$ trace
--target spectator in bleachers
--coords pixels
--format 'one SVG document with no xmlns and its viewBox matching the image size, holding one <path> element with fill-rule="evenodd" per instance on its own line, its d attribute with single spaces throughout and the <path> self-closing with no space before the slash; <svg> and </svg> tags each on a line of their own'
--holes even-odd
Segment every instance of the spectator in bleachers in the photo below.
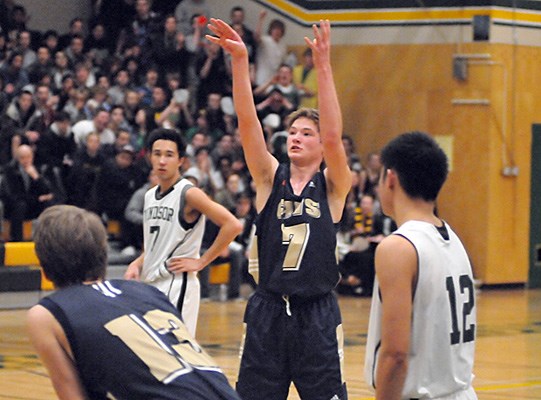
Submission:
<svg viewBox="0 0 541 400">
<path fill-rule="evenodd" d="M 260 13 L 255 33 L 255 38 L 257 43 L 256 66 L 256 85 L 261 85 L 270 80 L 276 73 L 279 67 L 285 59 L 287 48 L 285 42 L 282 40 L 285 34 L 285 25 L 283 21 L 275 19 L 270 22 L 266 35 L 263 34 L 263 24 L 267 14 L 264 9 Z"/>
<path fill-rule="evenodd" d="M 116 138 L 114 144 L 104 144 L 100 146 L 100 152 L 104 155 L 107 160 L 113 158 L 129 145 L 131 146 L 131 135 L 129 130 L 121 129 L 115 134 Z M 135 148 L 133 152 L 135 153 Z"/>
<path fill-rule="evenodd" d="M 78 88 L 83 88 L 92 89 L 96 84 L 96 77 L 90 66 L 85 62 L 81 62 L 76 64 L 74 68 L 75 73 L 74 75 L 75 83 Z"/>
<path fill-rule="evenodd" d="M 141 97 L 141 101 L 142 105 L 149 106 L 152 102 L 153 89 L 158 85 L 159 77 L 159 72 L 157 68 L 153 66 L 146 71 L 144 81 L 142 85 L 138 86 L 136 90 L 140 93 Z"/>
<path fill-rule="evenodd" d="M 362 170 L 361 175 L 361 186 L 363 194 L 368 194 L 374 197 L 376 196 L 376 189 L 379 181 L 379 177 L 381 172 L 381 166 L 380 157 L 378 153 L 370 153 L 367 157 L 366 167 Z"/>
<path fill-rule="evenodd" d="M 23 68 L 23 58 L 22 54 L 16 51 L 13 51 L 8 58 L 7 62 L 0 69 L 0 74 L 2 77 L 4 84 L 4 91 L 9 97 L 11 99 L 20 93 L 20 92 L 29 82 L 28 74 Z"/>
<path fill-rule="evenodd" d="M 307 48 L 302 55 L 302 62 L 296 65 L 293 69 L 293 80 L 296 85 L 299 92 L 300 101 L 299 106 L 302 107 L 313 108 L 317 109 L 318 107 L 317 95 L 318 91 L 317 78 L 316 72 L 314 68 L 314 63 L 311 49 Z"/>
<path fill-rule="evenodd" d="M 70 70 L 69 60 L 64 51 L 58 51 L 54 57 L 54 65 L 52 69 L 51 73 L 53 77 L 53 82 L 56 89 L 61 89 L 63 81 L 66 76 L 70 76 L 73 77 L 73 73 L 71 69 Z"/>
<path fill-rule="evenodd" d="M 8 96 L 4 91 L 4 84 L 2 76 L 0 74 L 0 117 L 4 112 L 9 104 L 9 100 Z"/>
<path fill-rule="evenodd" d="M 40 137 L 37 143 L 36 159 L 36 163 L 42 171 L 44 166 L 47 169 L 58 168 L 62 170 L 62 175 L 67 177 L 69 170 L 73 161 L 73 157 L 77 148 L 71 128 L 70 116 L 65 112 L 61 111 L 54 114 L 54 121 Z"/>
<path fill-rule="evenodd" d="M 32 47 L 32 38 L 30 32 L 26 30 L 18 31 L 17 41 L 17 45 L 15 51 L 19 52 L 23 57 L 23 62 L 22 67 L 25 69 L 35 62 L 37 58 L 36 54 Z"/>
<path fill-rule="evenodd" d="M 85 139 L 84 145 L 77 150 L 74 156 L 73 165 L 69 174 L 67 187 L 68 189 L 68 203 L 92 211 L 97 211 L 97 198 L 95 188 L 97 177 L 104 165 L 105 161 L 105 157 L 100 151 L 100 137 L 95 131 L 87 135 Z"/>
<path fill-rule="evenodd" d="M 226 178 L 225 184 L 222 189 L 217 190 L 214 196 L 215 201 L 221 204 L 229 210 L 234 213 L 236 205 L 237 197 L 241 190 L 240 186 L 241 182 L 240 176 L 234 173 L 230 173 Z"/>
<path fill-rule="evenodd" d="M 283 95 L 293 106 L 293 108 L 297 108 L 299 101 L 299 93 L 297 87 L 293 81 L 293 72 L 292 67 L 286 64 L 282 64 L 275 75 L 268 81 L 254 89 L 254 96 L 265 98 L 270 94 L 272 90 L 276 88 L 280 90 Z"/>
<path fill-rule="evenodd" d="M 193 125 L 193 119 L 189 111 L 188 99 L 182 99 L 178 97 L 179 91 L 173 91 L 173 96 L 172 96 L 169 104 L 160 114 L 157 121 L 158 125 L 171 129 L 172 128 L 177 128 L 183 131 Z"/>
<path fill-rule="evenodd" d="M 115 140 L 115 134 L 107 127 L 110 119 L 110 113 L 105 109 L 101 108 L 96 110 L 94 118 L 91 120 L 83 120 L 76 123 L 72 128 L 77 145 L 80 146 L 84 143 L 87 135 L 93 132 L 97 133 L 101 144 L 112 144 Z"/>
<path fill-rule="evenodd" d="M 130 246 L 130 238 L 126 235 L 125 218 L 125 209 L 132 195 L 136 189 L 142 186 L 146 179 L 138 168 L 134 166 L 135 152 L 131 145 L 125 145 L 114 157 L 107 160 L 106 161 L 97 178 L 96 185 L 97 202 L 98 208 L 97 213 L 101 216 L 105 215 L 104 220 L 107 221 L 112 219 L 120 222 L 121 229 L 120 236 L 120 240 L 122 247 Z"/>
<path fill-rule="evenodd" d="M 257 45 L 253 32 L 245 23 L 245 11 L 243 7 L 239 6 L 233 6 L 230 11 L 230 24 L 240 36 L 245 44 L 248 52 L 249 62 L 252 66 L 255 62 L 256 51 Z"/>
<path fill-rule="evenodd" d="M 83 53 L 87 55 L 88 58 L 92 60 L 94 65 L 101 66 L 106 58 L 110 55 L 106 30 L 103 24 L 98 22 L 93 24 L 91 28 L 90 34 L 85 38 L 84 43 Z"/>
<path fill-rule="evenodd" d="M 135 124 L 135 115 L 139 110 L 141 106 L 141 96 L 135 89 L 131 88 L 126 91 L 122 104 L 124 105 L 125 117 L 129 125 L 133 127 Z"/>
<path fill-rule="evenodd" d="M 36 119 L 36 106 L 34 105 L 32 92 L 24 91 L 10 103 L 3 114 L 0 118 L 0 164 L 5 165 L 12 159 L 13 151 L 17 146 L 25 140 L 23 138 L 29 135 L 30 139 L 34 138 L 34 123 Z"/>
<path fill-rule="evenodd" d="M 348 158 L 348 164 L 350 168 L 358 173 L 362 171 L 362 166 L 360 156 L 356 153 L 355 149 L 355 145 L 354 141 L 352 137 L 348 135 L 342 135 L 342 141 L 346 154 Z"/>
<path fill-rule="evenodd" d="M 84 39 L 85 31 L 85 24 L 82 18 L 78 17 L 74 17 L 70 22 L 69 26 L 69 30 L 67 33 L 60 36 L 58 42 L 58 49 L 62 50 L 69 46 L 72 42 L 72 38 L 75 36 L 79 36 Z"/>
<path fill-rule="evenodd" d="M 69 97 L 62 109 L 70 114 L 70 117 L 73 124 L 75 124 L 81 121 L 92 119 L 92 115 L 86 107 L 86 103 L 90 95 L 89 89 L 85 88 L 75 88 L 75 81 L 73 80 L 73 89 L 66 88 L 65 90 L 68 92 Z M 67 76 L 64 83 L 69 85 L 68 81 L 72 80 L 69 76 Z M 63 87 L 64 95 L 66 93 Z"/>
<path fill-rule="evenodd" d="M 50 29 L 45 32 L 42 37 L 42 45 L 48 48 L 51 56 L 55 54 L 60 50 L 58 46 L 59 42 L 59 37 L 57 31 L 53 29 Z"/>
<path fill-rule="evenodd" d="M 127 121 L 125 117 L 125 111 L 123 105 L 116 105 L 111 107 L 110 114 L 110 118 L 108 128 L 117 136 L 120 131 L 126 131 L 131 134 L 132 128 Z"/>
<path fill-rule="evenodd" d="M 35 62 L 28 66 L 27 71 L 29 78 L 30 83 L 37 84 L 41 79 L 45 75 L 52 75 L 53 64 L 49 48 L 43 45 L 38 48 Z"/>
<path fill-rule="evenodd" d="M 71 66 L 76 66 L 83 63 L 87 61 L 87 57 L 84 53 L 84 37 L 80 34 L 74 34 L 71 38 L 70 44 L 63 50 L 66 55 L 67 56 Z"/>
<path fill-rule="evenodd" d="M 47 207 L 53 204 L 53 195 L 49 184 L 40 174 L 34 164 L 34 154 L 32 148 L 27 145 L 21 145 L 15 151 L 15 157 L 13 161 L 5 167 L 4 176 L 4 197 L 2 200 L 5 206 L 5 211 L 7 218 L 10 222 L 10 241 L 23 241 L 23 224 L 24 220 L 37 218 L 42 211 Z"/>
<path fill-rule="evenodd" d="M 212 15 L 210 4 L 205 0 L 182 0 L 177 6 L 175 10 L 175 15 L 177 22 L 178 31 L 187 35 L 191 32 L 193 20 L 193 16 L 195 15 L 204 17 L 205 24 L 200 24 L 206 28 L 206 21 L 208 21 Z"/>
<path fill-rule="evenodd" d="M 147 106 L 143 108 L 145 113 L 145 117 L 146 121 L 145 126 L 148 131 L 151 131 L 157 128 L 161 113 L 166 109 L 169 104 L 169 97 L 170 95 L 165 87 L 158 85 L 152 88 L 152 98 L 151 103 Z"/>
<path fill-rule="evenodd" d="M 107 38 L 110 54 L 117 52 L 117 40 L 119 37 L 121 32 L 127 28 L 135 15 L 135 10 L 133 5 L 133 1 L 119 0 L 107 0 L 105 1 L 94 2 L 95 10 L 96 20 L 101 22 L 104 26 L 108 34 Z"/>
<path fill-rule="evenodd" d="M 125 101 L 125 96 L 127 92 L 131 87 L 130 76 L 127 70 L 121 68 L 116 74 L 114 80 L 115 84 L 109 88 L 107 93 L 109 98 L 112 105 L 123 105 Z"/>
<path fill-rule="evenodd" d="M 140 66 L 139 59 L 136 57 L 131 55 L 129 56 L 125 56 L 122 63 L 121 68 L 127 70 L 129 75 L 131 84 L 135 87 L 140 86 L 142 79 L 142 75 L 141 77 L 142 72 Z"/>
<path fill-rule="evenodd" d="M 196 55 L 196 72 L 199 79 L 197 94 L 196 105 L 197 109 L 201 109 L 207 107 L 208 103 L 208 97 L 212 94 L 219 94 L 221 96 L 231 93 L 231 76 L 225 61 L 224 53 L 219 45 L 206 41 L 204 45 Z"/>
<path fill-rule="evenodd" d="M 283 94 L 279 88 L 274 87 L 265 99 L 256 105 L 256 109 L 261 122 L 270 114 L 275 114 L 279 116 L 278 126 L 274 128 L 277 131 L 283 131 L 286 117 L 294 110 L 294 106 Z"/>
<path fill-rule="evenodd" d="M 5 32 L 0 30 L 0 66 L 4 65 L 11 51 L 11 48 L 9 48 L 9 39 L 6 33 Z"/>
<path fill-rule="evenodd" d="M 349 288 L 352 295 L 371 296 L 374 282 L 375 273 L 374 258 L 377 245 L 382 241 L 385 236 L 390 234 L 392 221 L 389 218 L 374 211 L 374 197 L 365 193 L 360 199 L 360 202 L 351 202 L 346 206 L 345 215 L 347 235 L 349 250 L 345 255 L 341 261 L 340 266 L 342 277 L 341 283 L 342 289 Z"/>
<path fill-rule="evenodd" d="M 212 92 L 207 95 L 206 105 L 204 106 L 206 123 L 208 127 L 208 132 L 212 140 L 212 144 L 216 144 L 224 134 L 228 132 L 225 115 L 221 106 L 222 95 L 216 92 Z"/>
<path fill-rule="evenodd" d="M 178 73 L 181 81 L 186 83 L 187 79 L 188 68 L 191 61 L 192 54 L 187 50 L 185 40 L 185 35 L 177 31 L 176 20 L 174 15 L 167 15 L 164 21 L 163 30 L 154 35 L 152 39 L 152 46 L 154 54 L 154 61 L 159 66 L 161 76 L 165 76 L 168 73 Z"/>
<path fill-rule="evenodd" d="M 151 10 L 151 0 L 135 0 L 135 10 L 136 12 L 132 21 L 125 31 L 125 39 L 128 44 L 135 44 L 140 48 L 142 65 L 145 67 L 149 66 L 153 55 L 151 39 L 153 35 L 157 34 L 159 32 L 162 25 L 161 18 L 158 14 Z"/>
<path fill-rule="evenodd" d="M 209 136 L 206 132 L 202 131 L 197 131 L 191 137 L 190 141 L 187 145 L 186 152 L 187 157 L 189 157 L 191 165 L 195 163 L 195 154 L 197 150 L 201 147 L 207 147 L 211 145 L 211 140 Z"/>
</svg>

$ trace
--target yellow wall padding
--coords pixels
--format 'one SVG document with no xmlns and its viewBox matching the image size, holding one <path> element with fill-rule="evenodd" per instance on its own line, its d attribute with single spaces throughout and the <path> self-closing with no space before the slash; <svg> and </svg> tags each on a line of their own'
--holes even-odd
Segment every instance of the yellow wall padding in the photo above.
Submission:
<svg viewBox="0 0 541 400">
<path fill-rule="evenodd" d="M 229 262 L 225 263 L 207 266 L 210 268 L 209 275 L 209 284 L 227 284 L 229 281 L 229 275 L 230 263 Z"/>
<path fill-rule="evenodd" d="M 8 242 L 4 244 L 5 250 L 4 265 L 7 266 L 35 265 L 39 265 L 39 261 L 35 252 L 35 247 L 34 242 Z"/>
</svg>

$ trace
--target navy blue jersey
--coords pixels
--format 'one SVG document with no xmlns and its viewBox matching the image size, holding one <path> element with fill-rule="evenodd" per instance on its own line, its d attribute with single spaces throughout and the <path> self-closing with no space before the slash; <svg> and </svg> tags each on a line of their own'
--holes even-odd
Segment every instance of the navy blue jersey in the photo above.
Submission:
<svg viewBox="0 0 541 400">
<path fill-rule="evenodd" d="M 41 300 L 39 304 L 48 309 L 60 323 L 69 341 L 83 385 L 91 399 L 105 399 L 108 393 L 119 399 L 161 399 L 165 400 L 192 399 L 240 399 L 209 355 L 204 352 L 189 334 L 176 309 L 158 289 L 139 282 L 120 280 L 112 280 L 89 285 L 80 285 L 64 288 Z"/>
<path fill-rule="evenodd" d="M 309 297 L 321 295 L 330 292 L 337 284 L 339 277 L 336 255 L 336 240 L 337 224 L 333 223 L 328 203 L 326 183 L 323 172 L 316 173 L 298 196 L 294 193 L 290 183 L 290 171 L 289 164 L 280 164 L 276 172 L 270 197 L 256 220 L 256 238 L 258 266 L 259 271 L 258 282 L 260 290 L 293 296 Z"/>
</svg>

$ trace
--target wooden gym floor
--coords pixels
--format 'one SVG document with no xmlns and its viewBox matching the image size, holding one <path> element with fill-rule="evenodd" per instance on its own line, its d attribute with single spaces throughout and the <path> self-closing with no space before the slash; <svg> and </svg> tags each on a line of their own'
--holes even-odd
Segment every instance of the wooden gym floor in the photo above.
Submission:
<svg viewBox="0 0 541 400">
<path fill-rule="evenodd" d="M 541 290 L 511 289 L 504 290 L 482 289 L 478 295 L 478 328 L 474 384 L 480 400 L 529 399 L 541 399 Z M 48 400 L 56 398 L 45 371 L 30 346 L 24 330 L 25 309 L 0 310 L 0 399 Z M 202 304 L 198 328 L 198 340 L 216 360 L 233 384 L 238 370 L 238 349 L 242 328 L 242 317 L 246 302 L 210 302 Z M 369 307 L 369 299 L 341 297 L 340 302 L 343 315 L 346 342 L 345 353 L 345 371 L 350 400 L 371 399 L 372 393 L 364 382 L 362 374 Z M 298 399 L 293 387 L 289 398 Z"/>
</svg>

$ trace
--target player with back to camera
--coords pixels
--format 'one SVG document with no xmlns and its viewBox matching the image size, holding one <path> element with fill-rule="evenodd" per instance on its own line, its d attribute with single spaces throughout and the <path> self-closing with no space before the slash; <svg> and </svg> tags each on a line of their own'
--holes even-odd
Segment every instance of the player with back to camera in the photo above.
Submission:
<svg viewBox="0 0 541 400">
<path fill-rule="evenodd" d="M 143 222 L 144 252 L 129 265 L 124 275 L 125 279 L 139 279 L 158 288 L 168 296 L 171 302 L 177 306 L 190 333 L 195 336 L 200 299 L 200 288 L 197 272 L 217 258 L 242 229 L 241 223 L 224 207 L 210 199 L 202 190 L 195 186 L 187 179 L 181 179 L 180 168 L 185 159 L 185 144 L 180 133 L 172 129 L 159 128 L 150 133 L 147 145 L 150 152 L 152 168 L 160 183 L 146 193 L 144 201 L 144 218 Z M 204 230 L 206 216 L 220 229 L 211 246 L 200 257 L 200 251 Z"/>
<path fill-rule="evenodd" d="M 215 34 L 206 38 L 223 47 L 231 56 L 233 79 L 233 98 L 238 118 L 239 130 L 248 167 L 256 185 L 256 207 L 258 212 L 253 250 L 257 253 L 258 269 L 251 268 L 251 272 L 258 277 L 258 288 L 249 300 L 245 314 L 245 338 L 241 346 L 241 363 L 237 387 L 239 394 L 244 400 L 257 399 L 286 399 L 292 381 L 303 399 L 342 400 L 348 398 L 342 372 L 343 356 L 343 335 L 340 311 L 333 290 L 340 278 L 335 254 L 337 225 L 340 220 L 351 181 L 346 154 L 342 144 L 342 120 L 330 62 L 330 21 L 321 21 L 320 27 L 313 26 L 314 40 L 304 39 L 312 50 L 318 78 L 320 111 L 312 109 L 301 109 L 289 116 L 287 145 L 289 162 L 280 164 L 268 151 L 253 99 L 246 46 L 236 32 L 226 22 L 212 18 L 209 28 Z"/>
<path fill-rule="evenodd" d="M 376 400 L 421 399 L 470 400 L 478 399 L 472 387 L 475 343 L 476 315 L 475 295 L 472 271 L 468 256 L 460 240 L 447 223 L 437 217 L 434 213 L 436 198 L 447 177 L 448 169 L 446 154 L 428 134 L 414 132 L 401 135 L 389 142 L 381 151 L 382 170 L 379 183 L 379 194 L 383 212 L 397 222 L 398 229 L 378 245 L 375 258 L 376 278 L 373 294 L 366 349 L 365 376 L 369 384 L 376 388 Z"/>
<path fill-rule="evenodd" d="M 27 318 L 28 329 L 31 341 L 47 370 L 59 400 L 107 399 L 112 396 L 116 399 L 141 399 L 240 400 L 217 365 L 189 334 L 178 311 L 157 288 L 134 281 L 105 279 L 107 260 L 107 236 L 104 226 L 95 214 L 73 206 L 62 205 L 49 208 L 40 215 L 34 238 L 37 254 L 45 274 L 54 284 L 57 290 L 29 310 Z"/>
</svg>

